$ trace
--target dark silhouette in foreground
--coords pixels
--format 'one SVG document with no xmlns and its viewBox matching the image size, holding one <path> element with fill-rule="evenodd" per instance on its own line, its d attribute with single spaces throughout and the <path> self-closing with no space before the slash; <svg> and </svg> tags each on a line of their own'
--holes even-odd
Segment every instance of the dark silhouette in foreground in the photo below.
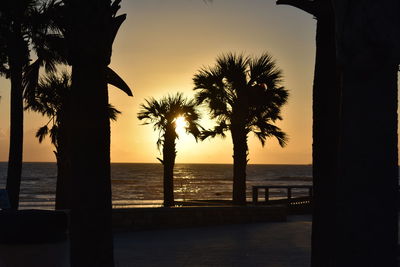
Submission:
<svg viewBox="0 0 400 267">
<path fill-rule="evenodd" d="M 283 80 L 281 70 L 277 68 L 271 56 L 265 53 L 259 57 L 252 58 L 229 53 L 217 58 L 217 64 L 213 67 L 203 68 L 193 78 L 195 86 L 194 90 L 198 90 L 196 97 L 198 104 L 205 103 L 209 108 L 211 117 L 217 124 L 214 128 L 202 132 L 202 139 L 218 136 L 225 137 L 226 130 L 231 133 L 233 145 L 233 203 L 239 205 L 246 205 L 246 170 L 248 151 L 247 141 L 249 132 L 253 132 L 263 146 L 269 137 L 275 137 L 282 147 L 286 144 L 287 138 L 285 133 L 274 123 L 282 118 L 280 112 L 281 107 L 287 102 L 288 92 L 282 85 Z"/>
<path fill-rule="evenodd" d="M 108 88 L 107 84 L 111 74 L 118 78 L 108 67 L 111 60 L 113 43 L 119 28 L 125 19 L 127 15 L 117 15 L 121 1 L 99 0 L 82 1 L 78 0 L 63 0 L 64 22 L 59 24 L 66 40 L 68 53 L 68 62 L 72 67 L 72 75 L 70 129 L 68 135 L 70 139 L 72 185 L 74 192 L 71 199 L 70 244 L 71 266 L 114 266 L 112 227 L 111 223 L 112 215 L 110 164 L 110 125 L 108 107 Z M 132 95 L 129 88 L 125 87 L 127 94 Z"/>
<path fill-rule="evenodd" d="M 400 2 L 395 0 L 373 1 L 347 1 L 335 0 L 334 4 L 336 28 L 337 55 L 341 73 L 341 99 L 339 157 L 339 170 L 335 203 L 335 227 L 329 230 L 334 232 L 334 266 L 398 266 L 398 160 L 397 111 L 398 107 L 397 84 L 398 67 L 400 60 Z"/>
<path fill-rule="evenodd" d="M 6 188 L 10 198 L 11 207 L 18 210 L 21 178 L 23 147 L 23 91 L 29 89 L 29 80 L 36 78 L 32 75 L 27 79 L 30 73 L 31 66 L 36 63 L 30 64 L 31 55 L 30 50 L 35 51 L 38 60 L 44 61 L 43 56 L 47 53 L 41 53 L 44 51 L 50 51 L 45 48 L 45 41 L 47 37 L 48 21 L 46 18 L 47 5 L 37 0 L 26 0 L 22 1 L 8 0 L 3 0 L 0 4 L 0 50 L 0 59 L 1 63 L 0 68 L 0 74 L 11 80 L 10 131 L 10 141 Z M 51 72 L 52 68 L 46 68 L 46 72 Z"/>
<path fill-rule="evenodd" d="M 57 167 L 57 179 L 55 205 L 55 209 L 70 209 L 70 199 L 73 193 L 73 189 L 71 186 L 71 159 L 67 134 L 69 130 L 68 118 L 71 111 L 70 94 L 71 96 L 71 78 L 68 73 L 64 72 L 59 75 L 53 74 L 49 75 L 42 79 L 34 91 L 27 100 L 26 108 L 40 113 L 49 118 L 47 124 L 37 130 L 36 136 L 41 143 L 48 134 L 50 136 L 51 142 L 55 147 L 54 153 L 56 157 Z M 110 119 L 115 121 L 121 112 L 116 109 L 111 105 L 108 106 Z"/>
<path fill-rule="evenodd" d="M 347 1 L 343 0 L 327 1 L 297 1 L 279 0 L 278 4 L 290 4 L 317 16 L 317 50 L 314 86 L 314 162 L 315 204 L 313 224 L 313 248 L 312 262 L 313 266 L 397 266 L 398 246 L 398 173 L 397 128 L 397 74 L 400 57 L 400 23 L 398 17 L 400 7 L 397 1 Z M 332 146 L 325 144 L 327 135 L 320 131 L 324 124 L 323 118 L 333 125 Z M 333 100 L 333 106 L 324 100 L 330 93 Z M 326 114 L 320 105 L 333 108 Z M 335 64 L 338 68 L 340 79 L 336 78 Z M 339 92 L 340 108 L 335 104 Z M 332 169 L 333 176 L 324 172 Z M 332 57 L 335 49 L 336 59 Z M 327 129 L 332 129 L 328 124 Z M 337 172 L 335 165 L 337 161 Z"/>
<path fill-rule="evenodd" d="M 316 31 L 316 50 L 313 93 L 313 182 L 314 189 L 313 200 L 312 249 L 312 266 L 324 266 L 332 263 L 332 245 L 333 231 L 327 230 L 333 228 L 334 216 L 333 210 L 335 203 L 335 189 L 338 171 L 339 120 L 340 102 L 340 97 L 339 74 L 336 59 L 335 23 L 332 4 L 330 0 L 319 0 L 315 1 L 299 0 L 278 0 L 277 5 L 290 5 L 298 8 L 314 16 L 317 20 Z"/>
<path fill-rule="evenodd" d="M 163 158 L 159 159 L 164 168 L 164 177 L 163 181 L 164 193 L 164 206 L 168 207 L 174 205 L 173 169 L 175 164 L 176 152 L 175 142 L 178 137 L 176 130 L 177 126 L 177 120 L 182 117 L 186 123 L 184 127 L 186 132 L 192 135 L 197 140 L 200 134 L 202 128 L 199 124 L 200 115 L 197 110 L 197 105 L 195 101 L 184 98 L 180 92 L 175 95 L 170 95 L 159 100 L 152 98 L 150 100 L 146 100 L 146 104 L 141 104 L 141 109 L 138 114 L 138 119 L 146 122 L 143 124 L 153 124 L 154 130 L 159 132 L 159 138 L 157 142 L 157 147 L 162 149 Z"/>
</svg>

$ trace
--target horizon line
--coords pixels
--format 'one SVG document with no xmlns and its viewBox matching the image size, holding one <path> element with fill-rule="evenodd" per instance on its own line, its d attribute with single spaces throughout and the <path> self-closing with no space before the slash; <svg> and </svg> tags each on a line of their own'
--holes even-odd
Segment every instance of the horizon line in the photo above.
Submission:
<svg viewBox="0 0 400 267">
<path fill-rule="evenodd" d="M 309 165 L 313 165 L 310 163 L 278 163 L 250 163 L 246 165 Z M 229 163 L 207 162 L 199 162 L 195 163 L 191 162 L 177 162 L 174 164 L 193 164 L 191 165 L 200 164 L 204 164 L 227 165 L 233 165 L 233 163 Z M 112 164 L 162 164 L 159 162 L 109 162 Z M 23 161 L 23 163 L 56 163 L 56 161 Z M 0 163 L 6 163 L 9 161 L 0 161 Z"/>
</svg>

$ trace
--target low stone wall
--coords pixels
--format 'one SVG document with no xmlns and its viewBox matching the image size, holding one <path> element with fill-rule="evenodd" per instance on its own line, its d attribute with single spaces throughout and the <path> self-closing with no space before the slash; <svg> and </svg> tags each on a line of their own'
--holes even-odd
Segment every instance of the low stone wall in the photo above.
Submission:
<svg viewBox="0 0 400 267">
<path fill-rule="evenodd" d="M 287 209 L 284 205 L 277 205 L 275 206 L 224 206 L 198 207 L 144 208 L 118 209 L 113 209 L 113 227 L 117 230 L 134 230 L 149 229 L 198 226 L 242 223 L 267 222 L 279 222 L 286 221 Z"/>
</svg>

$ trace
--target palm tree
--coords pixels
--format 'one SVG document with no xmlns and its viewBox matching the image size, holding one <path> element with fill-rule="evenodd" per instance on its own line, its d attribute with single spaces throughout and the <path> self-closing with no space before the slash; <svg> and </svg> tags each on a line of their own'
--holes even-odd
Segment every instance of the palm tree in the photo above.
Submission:
<svg viewBox="0 0 400 267">
<path fill-rule="evenodd" d="M 339 121 L 340 101 L 340 86 L 339 71 L 336 56 L 335 23 L 332 1 L 328 0 L 306 1 L 308 0 L 277 0 L 278 5 L 284 4 L 296 7 L 310 14 L 317 19 L 316 32 L 316 48 L 313 93 L 313 165 L 313 213 L 312 236 L 312 254 L 311 261 L 312 266 L 318 266 L 331 265 L 333 254 L 332 252 L 333 244 L 332 240 L 334 235 L 333 229 L 335 220 L 333 211 L 335 204 L 335 190 L 338 172 Z"/>
<path fill-rule="evenodd" d="M 112 227 L 112 209 L 110 165 L 110 125 L 108 109 L 108 82 L 110 77 L 118 77 L 108 67 L 111 60 L 113 42 L 121 25 L 125 19 L 127 15 L 117 15 L 121 0 L 93 0 L 89 1 L 73 0 L 63 0 L 62 10 L 63 14 L 59 20 L 60 29 L 66 39 L 68 55 L 68 62 L 72 67 L 71 108 L 69 138 L 70 143 L 72 183 L 74 194 L 71 200 L 70 241 L 71 262 L 72 266 L 114 266 Z M 130 89 L 126 86 L 125 91 L 132 96 Z"/>
<path fill-rule="evenodd" d="M 37 0 L 22 0 L 18 1 L 10 0 L 5 0 L 0 2 L 0 45 L 2 61 L 0 72 L 11 80 L 11 104 L 10 141 L 6 188 L 9 194 L 11 207 L 18 210 L 21 177 L 23 144 L 23 90 L 27 88 L 29 83 L 28 80 L 32 82 L 32 75 L 27 75 L 30 71 L 31 67 L 30 63 L 30 48 L 31 46 L 41 60 L 42 55 L 38 50 L 46 51 L 41 40 L 46 34 L 49 22 L 45 19 L 48 6 L 45 2 Z M 50 64 L 45 71 L 53 71 Z M 27 76 L 31 76 L 31 78 L 27 80 Z"/>
<path fill-rule="evenodd" d="M 152 98 L 145 100 L 146 104 L 141 104 L 141 109 L 138 114 L 138 120 L 145 120 L 144 124 L 153 124 L 154 130 L 159 132 L 159 138 L 157 142 L 157 147 L 162 149 L 163 159 L 159 159 L 164 167 L 164 178 L 163 182 L 164 188 L 164 206 L 174 206 L 173 171 L 175 162 L 176 154 L 175 142 L 178 137 L 176 130 L 176 122 L 178 118 L 183 118 L 187 123 L 185 127 L 186 132 L 194 136 L 196 142 L 202 128 L 199 124 L 200 115 L 197 110 L 197 105 L 194 100 L 189 100 L 183 96 L 180 92 L 175 95 L 169 95 L 159 100 Z"/>
<path fill-rule="evenodd" d="M 28 44 L 24 37 L 24 30 L 23 19 L 26 18 L 31 10 L 33 1 L 22 3 L 10 0 L 0 2 L 0 27 L 1 31 L 0 35 L 2 46 L 5 50 L 7 61 L 2 70 L 11 81 L 11 103 L 10 107 L 11 111 L 10 132 L 10 141 L 6 188 L 9 195 L 11 207 L 14 209 L 18 209 L 20 183 L 21 179 L 23 139 L 23 102 L 22 98 L 23 86 L 22 80 L 23 68 L 29 64 L 29 53 Z"/>
<path fill-rule="evenodd" d="M 257 58 L 230 53 L 217 57 L 216 66 L 201 69 L 194 77 L 195 90 L 199 90 L 196 96 L 198 104 L 206 103 L 210 111 L 211 118 L 215 120 L 217 124 L 214 128 L 203 132 L 202 139 L 219 135 L 225 138 L 225 132 L 230 131 L 232 137 L 234 162 L 233 167 L 233 203 L 241 205 L 246 204 L 246 170 L 248 150 L 247 141 L 249 132 L 253 132 L 264 147 L 267 138 L 274 136 L 282 147 L 286 144 L 287 138 L 285 133 L 275 125 L 276 121 L 281 120 L 280 109 L 286 102 L 288 97 L 288 92 L 282 85 L 282 74 L 271 57 L 266 52 Z"/>
<path fill-rule="evenodd" d="M 58 76 L 54 74 L 49 75 L 40 81 L 39 85 L 34 89 L 34 97 L 28 97 L 25 109 L 29 109 L 40 113 L 50 119 L 47 123 L 36 132 L 36 136 L 41 143 L 48 134 L 51 138 L 51 142 L 55 147 L 55 154 L 57 162 L 57 179 L 55 209 L 70 209 L 69 199 L 72 194 L 70 183 L 71 183 L 70 170 L 70 156 L 68 146 L 68 140 L 67 136 L 69 124 L 68 119 L 71 105 L 70 101 L 71 87 L 71 78 L 68 73 L 64 72 Z M 117 120 L 117 115 L 122 113 L 109 104 L 109 116 L 111 120 Z"/>
</svg>

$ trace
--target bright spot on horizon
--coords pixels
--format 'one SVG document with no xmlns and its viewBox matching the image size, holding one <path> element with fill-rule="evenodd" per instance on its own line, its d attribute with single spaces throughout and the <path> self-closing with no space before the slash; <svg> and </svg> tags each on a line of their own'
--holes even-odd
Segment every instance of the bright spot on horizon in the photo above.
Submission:
<svg viewBox="0 0 400 267">
<path fill-rule="evenodd" d="M 185 128 L 186 128 L 188 123 L 187 122 L 183 116 L 178 116 L 175 120 L 175 126 L 176 126 L 175 130 L 178 135 L 181 135 L 185 133 L 186 132 Z"/>
</svg>

